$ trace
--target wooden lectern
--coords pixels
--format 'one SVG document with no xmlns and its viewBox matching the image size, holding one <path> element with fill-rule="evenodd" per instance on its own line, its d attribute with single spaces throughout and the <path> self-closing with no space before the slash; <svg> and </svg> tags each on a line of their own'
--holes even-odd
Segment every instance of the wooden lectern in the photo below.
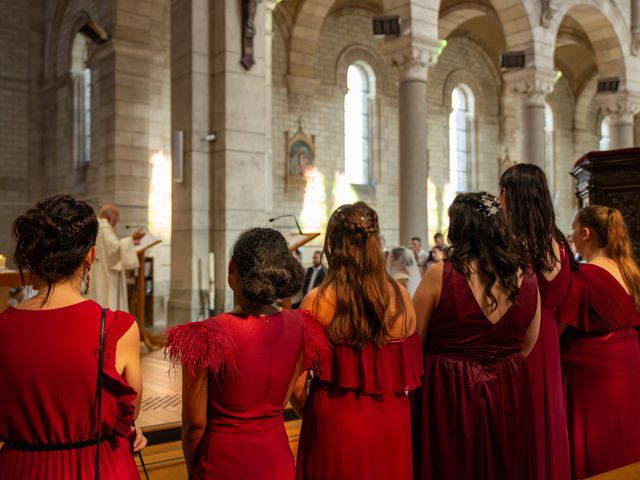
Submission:
<svg viewBox="0 0 640 480">
<path fill-rule="evenodd" d="M 303 246 L 320 235 L 320 233 L 290 233 L 288 234 L 284 234 L 289 246 L 289 251 L 292 252 Z M 283 299 L 282 307 L 286 309 L 291 309 L 292 303 L 291 298 Z"/>
<path fill-rule="evenodd" d="M 603 205 L 616 208 L 620 210 L 626 222 L 631 239 L 636 260 L 640 260 L 640 148 L 630 148 L 615 150 L 590 152 L 581 157 L 570 172 L 577 180 L 576 194 L 579 200 L 580 207 L 591 205 Z"/>
<path fill-rule="evenodd" d="M 146 330 L 145 320 L 146 316 L 145 287 L 145 257 L 147 250 L 160 243 L 160 240 L 155 240 L 137 249 L 139 265 L 135 278 L 135 282 L 133 290 L 134 294 L 130 301 L 130 310 L 135 314 L 140 331 L 141 339 L 150 351 L 163 346 L 165 343 L 163 336 L 155 336 Z"/>
</svg>

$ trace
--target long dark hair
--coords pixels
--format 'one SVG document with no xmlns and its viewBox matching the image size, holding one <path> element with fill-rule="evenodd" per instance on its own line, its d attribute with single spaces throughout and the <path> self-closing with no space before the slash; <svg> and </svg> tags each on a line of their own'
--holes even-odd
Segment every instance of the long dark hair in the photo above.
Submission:
<svg viewBox="0 0 640 480">
<path fill-rule="evenodd" d="M 248 300 L 263 305 L 272 304 L 276 299 L 288 297 L 298 292 L 302 286 L 304 278 L 304 270 L 301 264 L 291 255 L 285 239 L 281 233 L 273 229 L 267 228 L 252 228 L 241 234 L 233 246 L 231 257 L 236 262 L 241 281 L 242 292 Z"/>
<path fill-rule="evenodd" d="M 327 328 L 330 339 L 337 344 L 347 344 L 362 348 L 371 343 L 380 346 L 385 343 L 395 322 L 405 311 L 403 298 L 399 287 L 386 271 L 379 239 L 379 227 L 377 213 L 364 202 L 358 202 L 341 206 L 333 213 L 328 222 L 323 252 L 327 259 L 328 265 L 327 274 L 317 297 L 321 298 L 323 292 L 330 288 L 335 292 L 335 311 L 333 319 Z M 395 311 L 391 312 L 391 296 L 388 291 L 391 284 L 395 298 Z"/>
<path fill-rule="evenodd" d="M 576 215 L 575 219 L 581 227 L 587 227 L 594 233 L 597 240 L 598 247 L 602 248 L 607 256 L 616 262 L 620 270 L 624 280 L 630 291 L 637 309 L 640 313 L 640 270 L 632 255 L 632 247 L 626 224 L 619 210 L 599 205 L 591 205 L 580 210 Z"/>
<path fill-rule="evenodd" d="M 16 242 L 16 246 L 13 258 L 18 269 L 23 283 L 29 283 L 35 280 L 47 282 L 47 291 L 43 303 L 46 303 L 52 288 L 55 283 L 73 276 L 84 262 L 91 247 L 95 245 L 98 229 L 98 223 L 93 207 L 68 195 L 55 195 L 37 203 L 14 221 L 13 232 Z"/>
<path fill-rule="evenodd" d="M 492 290 L 493 285 L 499 280 L 507 292 L 510 301 L 515 302 L 520 289 L 518 281 L 519 270 L 525 266 L 520 259 L 516 243 L 511 234 L 504 214 L 495 196 L 484 192 L 457 194 L 448 211 L 450 219 L 448 234 L 450 245 L 447 255 L 455 270 L 470 278 L 472 271 L 472 261 L 476 261 L 475 269 L 485 286 L 484 292 L 489 301 L 492 312 L 499 306 Z"/>
<path fill-rule="evenodd" d="M 500 179 L 499 186 L 503 189 L 507 205 L 507 210 L 506 214 L 509 225 L 520 246 L 522 254 L 537 272 L 548 272 L 554 270 L 556 263 L 560 261 L 553 250 L 553 240 L 563 247 L 569 258 L 572 270 L 576 270 L 579 266 L 571 253 L 571 248 L 563 232 L 557 227 L 553 204 L 544 171 L 536 165 L 521 163 L 511 167 L 504 172 Z"/>
</svg>

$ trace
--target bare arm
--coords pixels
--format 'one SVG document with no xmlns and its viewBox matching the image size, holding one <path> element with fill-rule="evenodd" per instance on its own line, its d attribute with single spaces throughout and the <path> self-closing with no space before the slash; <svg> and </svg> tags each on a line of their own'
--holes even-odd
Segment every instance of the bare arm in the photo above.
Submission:
<svg viewBox="0 0 640 480">
<path fill-rule="evenodd" d="M 208 376 L 206 370 L 199 369 L 193 376 L 186 367 L 182 368 L 182 448 L 189 476 L 190 478 L 197 463 L 201 445 L 201 441 L 205 431 L 207 420 L 206 416 L 207 404 Z"/>
<path fill-rule="evenodd" d="M 302 413 L 308 396 L 308 378 L 309 372 L 306 370 L 298 374 L 293 383 L 293 390 L 289 402 L 298 415 L 298 416 L 302 417 Z"/>
<path fill-rule="evenodd" d="M 428 268 L 421 281 L 413 297 L 413 303 L 416 315 L 416 329 L 423 345 L 426 339 L 429 321 L 433 311 L 439 301 L 442 288 L 442 281 L 444 262 L 434 263 L 430 268 Z"/>
<path fill-rule="evenodd" d="M 537 340 L 539 332 L 540 327 L 541 315 L 541 302 L 539 293 L 538 291 L 537 298 L 537 303 L 536 312 L 533 320 L 526 331 L 522 349 L 521 354 L 526 357 L 532 350 Z"/>
<path fill-rule="evenodd" d="M 140 334 L 138 324 L 134 322 L 124 335 L 118 341 L 116 349 L 116 369 L 123 378 L 137 393 L 135 408 L 135 418 L 137 418 L 139 413 L 143 390 L 140 357 Z"/>
</svg>

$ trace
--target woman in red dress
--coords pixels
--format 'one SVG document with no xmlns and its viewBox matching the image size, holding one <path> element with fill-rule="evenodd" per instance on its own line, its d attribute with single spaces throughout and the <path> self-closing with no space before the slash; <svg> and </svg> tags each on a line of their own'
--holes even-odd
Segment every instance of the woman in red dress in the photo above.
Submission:
<svg viewBox="0 0 640 480">
<path fill-rule="evenodd" d="M 618 210 L 602 206 L 589 206 L 579 211 L 574 219 L 572 237 L 577 250 L 587 261 L 574 276 L 571 291 L 573 297 L 562 307 L 563 321 L 571 325 L 563 335 L 563 373 L 574 479 L 581 479 L 640 461 L 640 352 L 636 327 L 640 325 L 640 271 L 631 254 L 631 246 L 624 220 Z"/>
<path fill-rule="evenodd" d="M 14 260 L 27 284 L 39 290 L 36 296 L 0 314 L 0 441 L 5 442 L 0 454 L 0 478 L 22 480 L 66 480 L 94 478 L 98 436 L 96 391 L 102 308 L 81 295 L 82 283 L 88 281 L 90 267 L 96 256 L 95 243 L 99 225 L 92 208 L 85 203 L 60 194 L 40 202 L 16 219 L 13 230 L 16 240 Z M 138 428 L 134 437 L 132 423 L 138 411 L 142 386 L 139 353 L 139 332 L 134 317 L 126 313 L 108 311 L 106 318 L 101 418 L 100 475 L 103 479 L 140 480 L 131 449 L 140 450 L 147 443 Z"/>
<path fill-rule="evenodd" d="M 421 408 L 415 415 L 421 424 L 415 429 L 421 433 L 416 454 L 421 456 L 421 471 L 415 478 L 441 480 L 525 480 L 535 478 L 536 472 L 530 386 L 524 357 L 532 350 L 538 333 L 540 317 L 540 303 L 535 276 L 523 273 L 519 264 L 518 251 L 495 196 L 485 193 L 458 194 L 449 209 L 450 222 L 448 236 L 450 244 L 447 261 L 432 266 L 426 273 L 413 299 L 416 311 L 417 330 L 424 343 L 425 380 L 422 391 Z"/>
<path fill-rule="evenodd" d="M 304 276 L 302 266 L 290 254 L 284 237 L 277 231 L 265 228 L 254 228 L 242 234 L 234 245 L 228 269 L 228 282 L 234 293 L 235 310 L 199 322 L 187 323 L 169 331 L 167 349 L 169 356 L 183 365 L 183 422 L 182 445 L 190 479 L 205 479 L 292 480 L 295 476 L 294 460 L 284 425 L 283 411 L 300 370 L 313 366 L 321 352 L 330 348 L 321 325 L 305 311 L 283 310 L 273 305 L 276 299 L 288 297 L 300 290 Z"/>
<path fill-rule="evenodd" d="M 303 308 L 311 309 L 326 326 L 328 336 L 334 346 L 334 355 L 324 356 L 314 374 L 307 397 L 307 374 L 300 375 L 291 404 L 304 414 L 298 450 L 297 475 L 298 480 L 351 480 L 356 479 L 379 480 L 410 480 L 412 475 L 411 430 L 408 392 L 419 386 L 422 373 L 420 346 L 415 332 L 415 314 L 407 292 L 386 273 L 380 242 L 377 213 L 361 201 L 352 205 L 343 205 L 332 214 L 327 226 L 324 249 L 328 262 L 328 270 L 323 284 L 310 292 L 303 301 Z"/>
<path fill-rule="evenodd" d="M 566 417 L 563 398 L 559 340 L 557 308 L 567 294 L 572 270 L 578 268 L 566 238 L 556 225 L 552 201 L 544 172 L 537 166 L 530 164 L 518 164 L 505 171 L 500 180 L 500 199 L 510 227 L 522 249 L 521 255 L 527 259 L 537 276 L 542 308 L 540 332 L 534 348 L 526 360 L 530 377 L 534 410 L 538 475 L 538 480 L 568 480 L 570 476 L 570 461 Z"/>
</svg>

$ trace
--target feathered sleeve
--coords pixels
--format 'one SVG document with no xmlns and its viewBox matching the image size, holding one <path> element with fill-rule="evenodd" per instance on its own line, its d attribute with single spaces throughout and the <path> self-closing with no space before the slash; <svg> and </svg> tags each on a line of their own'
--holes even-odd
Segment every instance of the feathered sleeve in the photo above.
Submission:
<svg viewBox="0 0 640 480">
<path fill-rule="evenodd" d="M 225 332 L 216 325 L 210 325 L 205 322 L 188 323 L 173 328 L 168 331 L 165 354 L 173 364 L 180 364 L 188 369 L 190 375 L 195 375 L 197 370 L 205 369 L 216 375 L 223 375 L 236 370 L 235 356 L 233 346 Z"/>
<path fill-rule="evenodd" d="M 589 331 L 589 316 L 588 301 L 589 293 L 588 286 L 580 272 L 572 272 L 569 286 L 564 299 L 556 311 L 556 318 L 558 322 L 571 326 L 584 331 Z"/>
<path fill-rule="evenodd" d="M 326 334 L 326 329 L 317 319 L 314 313 L 304 310 L 299 310 L 304 315 L 302 331 L 302 368 L 305 370 L 313 370 L 317 372 L 321 370 L 323 366 L 331 365 L 332 346 Z"/>
</svg>

